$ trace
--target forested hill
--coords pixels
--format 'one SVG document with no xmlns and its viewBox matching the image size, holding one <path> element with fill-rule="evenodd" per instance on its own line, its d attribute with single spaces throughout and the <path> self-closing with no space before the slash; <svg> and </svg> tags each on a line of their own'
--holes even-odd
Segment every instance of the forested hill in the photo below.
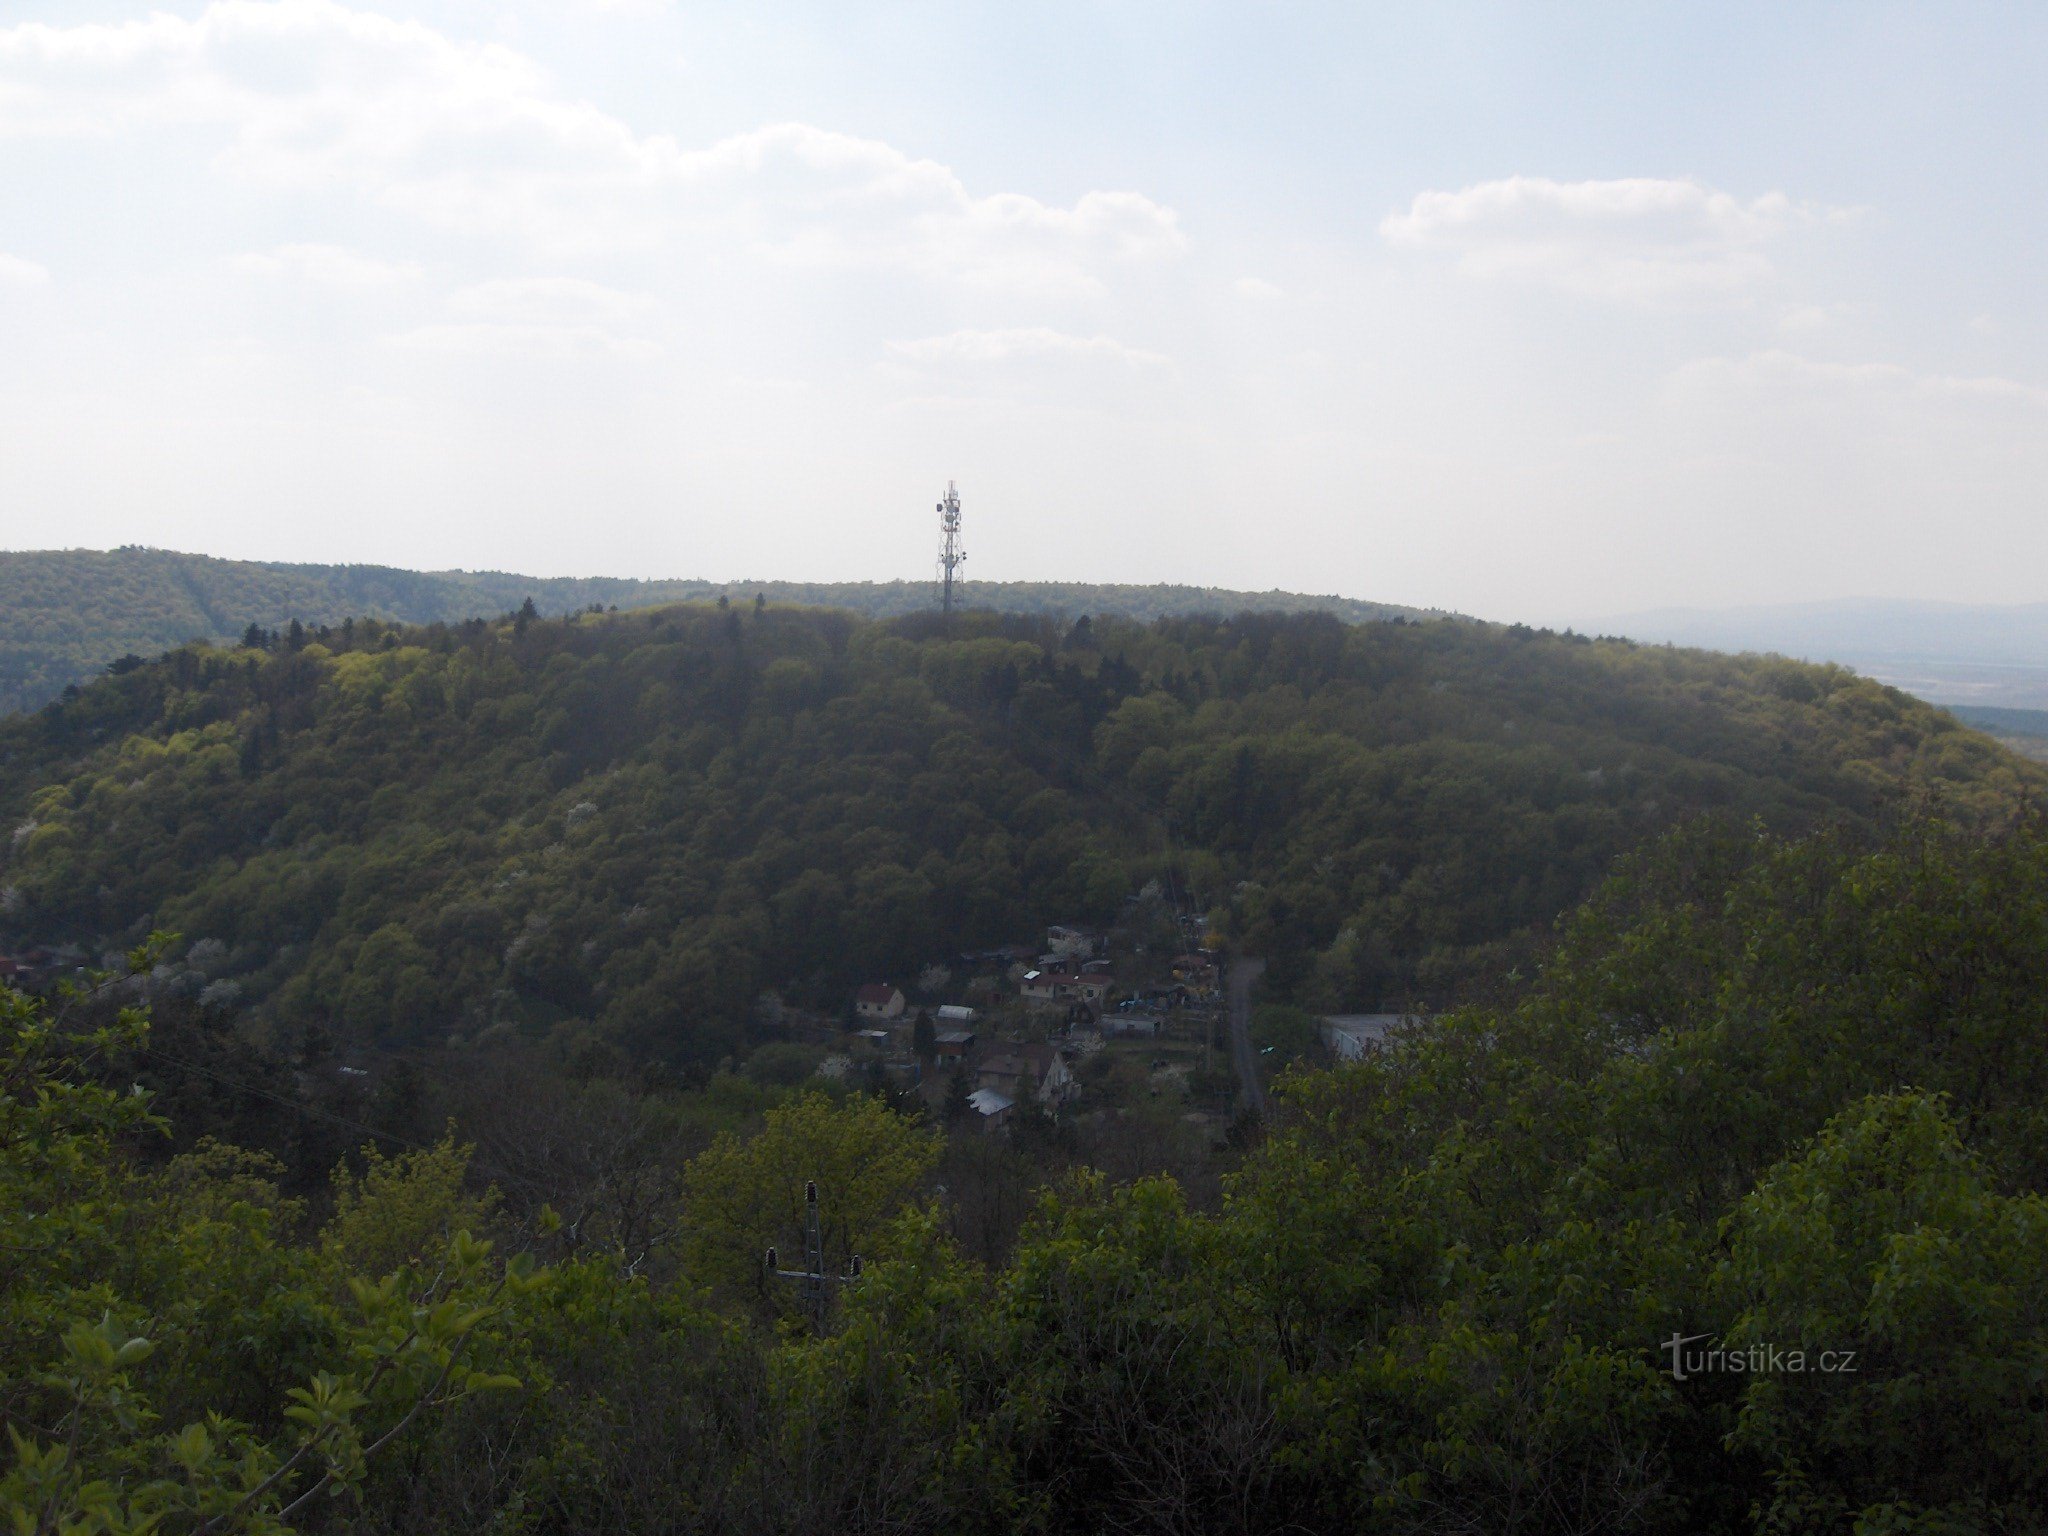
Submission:
<svg viewBox="0 0 2048 1536">
<path fill-rule="evenodd" d="M 1049 921 L 1107 921 L 1149 880 L 1171 878 L 1273 963 L 1273 985 L 1331 1011 L 1441 996 L 1477 966 L 1519 963 L 1542 928 L 1586 893 L 1619 850 L 1691 811 L 1721 807 L 1784 828 L 1872 816 L 1909 791 L 1932 791 L 1970 819 L 2007 819 L 2044 775 L 1937 711 L 1839 669 L 1603 642 L 1462 622 L 1342 624 L 1324 615 L 1097 622 L 970 614 L 948 637 L 927 617 L 872 622 L 840 611 L 711 606 L 411 628 L 368 622 L 258 648 L 188 648 L 103 678 L 49 709 L 0 721 L 0 940 L 108 947 L 162 926 L 200 947 L 215 1000 L 293 1029 L 313 1023 L 359 1038 L 417 1039 L 577 1022 L 632 1048 L 705 1064 L 745 1046 L 750 1009 L 762 989 L 836 1008 L 851 984 L 1030 935 Z"/>
<path fill-rule="evenodd" d="M 531 577 L 500 572 L 421 572 L 381 566 L 289 564 L 237 561 L 132 546 L 110 551 L 0 552 L 0 712 L 37 707 L 124 656 L 152 657 L 194 639 L 237 642 L 251 625 L 284 631 L 294 618 L 311 627 L 361 617 L 420 624 L 502 615 L 531 600 L 542 615 L 563 615 L 596 605 L 629 609 L 717 597 L 837 607 L 879 618 L 907 614 L 932 606 L 930 582 L 815 583 Z M 1086 613 L 1140 619 L 1199 613 L 1322 611 L 1348 621 L 1422 616 L 1422 610 L 1341 598 L 1198 587 L 967 581 L 963 601 L 976 608 L 1074 618 Z"/>
</svg>

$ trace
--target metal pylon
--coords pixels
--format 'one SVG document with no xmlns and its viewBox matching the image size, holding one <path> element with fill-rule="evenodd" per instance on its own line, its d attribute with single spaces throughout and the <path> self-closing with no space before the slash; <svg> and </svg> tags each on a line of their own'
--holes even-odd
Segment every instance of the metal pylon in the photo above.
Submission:
<svg viewBox="0 0 2048 1536">
<path fill-rule="evenodd" d="M 765 1252 L 765 1270 L 770 1276 L 797 1282 L 803 1306 L 817 1332 L 824 1332 L 829 1312 L 829 1299 L 835 1287 L 857 1280 L 862 1272 L 862 1258 L 853 1254 L 844 1273 L 829 1273 L 825 1270 L 821 1222 L 816 1181 L 805 1181 L 806 1214 L 804 1268 L 796 1270 L 779 1268 L 778 1250 L 771 1246 Z"/>
</svg>

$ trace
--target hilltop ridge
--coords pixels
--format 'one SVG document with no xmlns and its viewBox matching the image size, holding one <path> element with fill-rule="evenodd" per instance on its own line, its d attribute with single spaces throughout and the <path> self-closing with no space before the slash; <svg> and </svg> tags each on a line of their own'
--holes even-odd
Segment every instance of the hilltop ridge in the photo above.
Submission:
<svg viewBox="0 0 2048 1536">
<path fill-rule="evenodd" d="M 0 712 L 36 708 L 124 656 L 152 657 L 192 640 L 231 644 L 249 627 L 284 630 L 294 618 L 311 628 L 355 617 L 421 624 L 503 616 L 530 598 L 544 617 L 598 607 L 628 610 L 718 597 L 843 608 L 874 618 L 902 616 L 933 606 L 929 581 L 851 582 L 730 581 L 604 577 L 536 577 L 500 571 L 421 571 L 378 565 L 240 561 L 138 546 L 110 550 L 0 551 Z M 1331 596 L 1173 585 L 967 581 L 957 587 L 964 606 L 998 612 L 1114 616 L 1140 620 L 1201 613 L 1324 612 L 1348 622 L 1428 615 L 1431 610 Z"/>
</svg>

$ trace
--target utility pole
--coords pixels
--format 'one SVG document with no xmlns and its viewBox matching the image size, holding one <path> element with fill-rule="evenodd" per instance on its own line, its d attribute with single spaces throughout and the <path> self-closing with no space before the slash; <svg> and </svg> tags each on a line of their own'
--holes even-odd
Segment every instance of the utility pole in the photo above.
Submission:
<svg viewBox="0 0 2048 1536">
<path fill-rule="evenodd" d="M 949 629 L 956 569 L 967 558 L 959 543 L 961 520 L 960 500 L 954 483 L 949 481 L 946 498 L 937 505 L 942 536 L 940 557 L 942 617 Z"/>
<path fill-rule="evenodd" d="M 817 1187 L 815 1181 L 805 1181 L 806 1225 L 804 1267 L 798 1270 L 780 1269 L 777 1248 L 766 1249 L 764 1268 L 769 1276 L 798 1282 L 804 1308 L 811 1318 L 814 1330 L 821 1335 L 825 1330 L 832 1286 L 850 1283 L 861 1276 L 862 1261 L 859 1255 L 853 1255 L 844 1274 L 833 1274 L 825 1272 Z"/>
</svg>

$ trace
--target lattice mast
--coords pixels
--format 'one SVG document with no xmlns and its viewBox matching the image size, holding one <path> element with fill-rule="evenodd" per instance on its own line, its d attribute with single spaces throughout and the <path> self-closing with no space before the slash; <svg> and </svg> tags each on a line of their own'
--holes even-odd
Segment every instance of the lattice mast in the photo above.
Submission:
<svg viewBox="0 0 2048 1536">
<path fill-rule="evenodd" d="M 946 497 L 937 506 L 942 537 L 941 552 L 939 558 L 942 615 L 949 621 L 953 606 L 955 573 L 966 557 L 960 545 L 961 511 L 960 501 L 955 484 L 949 481 Z"/>
<path fill-rule="evenodd" d="M 817 1185 L 814 1181 L 805 1181 L 805 1256 L 802 1270 L 781 1269 L 778 1249 L 771 1246 L 765 1250 L 765 1272 L 770 1277 L 797 1282 L 804 1310 L 819 1334 L 825 1331 L 834 1287 L 855 1282 L 862 1276 L 863 1262 L 859 1254 L 852 1255 L 845 1269 L 837 1273 L 826 1271 Z"/>
</svg>

